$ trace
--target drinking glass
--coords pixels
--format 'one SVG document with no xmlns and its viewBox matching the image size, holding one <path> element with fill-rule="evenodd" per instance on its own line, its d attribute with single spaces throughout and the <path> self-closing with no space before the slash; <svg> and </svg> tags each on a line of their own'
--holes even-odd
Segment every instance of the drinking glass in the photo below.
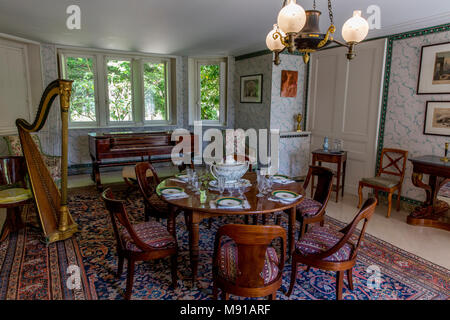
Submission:
<svg viewBox="0 0 450 320">
<path fill-rule="evenodd" d="M 190 167 L 186 168 L 186 173 L 188 177 L 188 180 L 186 186 L 187 189 L 191 189 L 191 184 L 190 186 L 192 179 L 193 172 L 192 168 L 188 168 Z"/>
<path fill-rule="evenodd" d="M 271 176 L 270 175 L 265 179 L 266 181 L 267 190 L 268 192 L 272 191 L 273 181 Z"/>
<path fill-rule="evenodd" d="M 261 176 L 257 183 L 259 193 L 255 196 L 259 197 L 263 197 L 265 194 L 266 182 L 263 176 Z"/>
<path fill-rule="evenodd" d="M 200 183 L 198 177 L 194 177 L 193 182 L 193 190 L 194 190 L 196 195 L 200 194 Z"/>
<path fill-rule="evenodd" d="M 239 181 L 238 179 L 237 186 L 237 190 L 240 198 L 244 198 L 244 192 L 246 187 L 245 184 L 245 180 L 241 179 Z"/>
<path fill-rule="evenodd" d="M 219 176 L 217 180 L 218 184 L 218 188 L 220 193 L 220 196 L 222 196 L 224 192 L 225 188 L 226 178 L 222 176 Z"/>
</svg>

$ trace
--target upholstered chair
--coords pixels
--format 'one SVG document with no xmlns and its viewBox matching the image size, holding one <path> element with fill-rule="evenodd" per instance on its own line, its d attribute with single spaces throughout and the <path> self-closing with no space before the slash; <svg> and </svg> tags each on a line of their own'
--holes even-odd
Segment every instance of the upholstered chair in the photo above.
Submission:
<svg viewBox="0 0 450 320">
<path fill-rule="evenodd" d="M 358 191 L 359 195 L 358 209 L 361 206 L 363 198 L 363 192 L 362 194 L 363 187 L 372 188 L 378 201 L 378 192 L 382 191 L 387 193 L 388 205 L 387 217 L 389 218 L 391 213 L 392 200 L 392 196 L 395 191 L 398 191 L 397 196 L 397 203 L 396 210 L 400 211 L 400 205 L 402 186 L 406 169 L 406 164 L 408 153 L 408 151 L 399 149 L 383 148 L 381 155 L 377 173 L 375 177 L 362 178 L 360 182 Z M 389 163 L 385 164 L 387 160 Z"/>
<path fill-rule="evenodd" d="M 118 270 L 117 275 L 119 278 L 123 271 L 124 258 L 128 261 L 126 290 L 125 299 L 128 300 L 131 298 L 134 275 L 135 262 L 152 260 L 170 257 L 171 263 L 172 284 L 173 288 L 177 288 L 177 243 L 175 237 L 166 230 L 168 229 L 156 221 L 152 221 L 135 224 L 130 223 L 123 201 L 115 199 L 109 188 L 102 193 L 102 198 L 106 207 L 110 214 L 113 229 L 117 244 L 118 262 Z"/>
<path fill-rule="evenodd" d="M 337 272 L 336 291 L 336 299 L 342 300 L 343 278 L 345 273 L 347 273 L 348 285 L 349 289 L 353 291 L 352 269 L 356 263 L 358 250 L 364 237 L 367 225 L 375 209 L 377 201 L 375 198 L 370 198 L 365 203 L 351 223 L 341 230 L 337 231 L 329 227 L 315 226 L 310 229 L 301 239 L 296 242 L 296 246 L 292 258 L 292 268 L 290 286 L 287 296 L 290 296 L 296 283 L 298 264 L 303 264 L 307 266 L 306 272 L 309 272 L 310 267 Z M 361 221 L 364 221 L 359 236 L 356 232 L 356 228 Z M 356 235 L 356 244 L 353 240 L 352 235 Z"/>
<path fill-rule="evenodd" d="M 282 275 L 284 266 L 286 247 L 286 232 L 281 226 L 270 226 L 233 224 L 229 224 L 220 227 L 216 234 L 215 241 L 213 263 L 213 295 L 214 299 L 218 298 L 219 288 L 222 294 L 222 299 L 227 300 L 230 294 L 247 297 L 269 297 L 271 300 L 276 298 L 276 293 L 282 283 Z M 276 249 L 271 245 L 273 240 L 281 242 L 281 252 L 279 257 Z"/>
<path fill-rule="evenodd" d="M 61 156 L 54 156 L 48 155 L 42 152 L 42 148 L 40 140 L 38 135 L 34 134 L 33 133 L 32 137 L 37 146 L 50 173 L 54 181 L 58 184 L 61 178 Z M 23 154 L 19 136 L 14 134 L 13 136 L 7 136 L 3 137 L 8 147 L 9 154 L 15 156 L 23 156 Z"/>
</svg>

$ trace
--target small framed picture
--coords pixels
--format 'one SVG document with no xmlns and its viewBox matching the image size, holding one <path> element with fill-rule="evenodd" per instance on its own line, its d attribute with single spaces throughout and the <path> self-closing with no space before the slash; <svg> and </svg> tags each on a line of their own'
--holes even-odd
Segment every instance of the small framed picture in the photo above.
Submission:
<svg viewBox="0 0 450 320">
<path fill-rule="evenodd" d="M 255 74 L 257 75 L 240 76 L 240 103 L 262 103 L 262 97 L 263 75 L 261 74 Z"/>
<path fill-rule="evenodd" d="M 425 115 L 424 134 L 433 135 L 446 136 L 450 136 L 450 101 L 427 101 Z"/>
<path fill-rule="evenodd" d="M 450 42 L 447 43 L 444 43 L 424 46 L 422 47 L 420 65 L 417 94 L 450 94 Z"/>
</svg>

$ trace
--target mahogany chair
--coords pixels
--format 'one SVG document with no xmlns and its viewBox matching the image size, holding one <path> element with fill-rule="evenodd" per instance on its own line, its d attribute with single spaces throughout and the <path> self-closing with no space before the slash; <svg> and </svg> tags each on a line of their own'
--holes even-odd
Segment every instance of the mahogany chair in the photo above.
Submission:
<svg viewBox="0 0 450 320">
<path fill-rule="evenodd" d="M 27 204 L 31 203 L 32 195 L 31 191 L 27 188 L 25 180 L 26 170 L 25 160 L 23 156 L 6 156 L 4 157 L 0 157 L 0 208 L 5 208 L 7 212 L 6 218 L 0 236 L 0 242 L 4 241 L 11 232 L 17 231 L 24 227 L 24 224 L 21 217 L 22 212 L 21 208 Z"/>
<path fill-rule="evenodd" d="M 367 178 L 362 178 L 359 184 L 358 192 L 359 194 L 359 198 L 358 209 L 361 206 L 363 198 L 362 190 L 364 186 L 374 189 L 375 196 L 378 201 L 378 191 L 385 191 L 388 195 L 388 209 L 387 216 L 389 219 L 391 212 L 392 200 L 392 196 L 395 191 L 398 191 L 396 211 L 400 211 L 400 201 L 403 181 L 405 173 L 408 151 L 397 149 L 384 148 L 381 154 L 380 161 L 377 173 L 375 177 Z M 386 166 L 385 164 L 384 159 L 390 161 Z"/>
<path fill-rule="evenodd" d="M 139 190 L 143 197 L 144 201 L 144 209 L 145 221 L 149 221 L 149 217 L 155 217 L 159 222 L 161 218 L 167 218 L 170 209 L 168 204 L 161 199 L 156 193 L 156 186 L 161 182 L 153 166 L 148 162 L 142 162 L 135 165 L 135 175 L 137 179 Z"/>
<path fill-rule="evenodd" d="M 304 235 L 308 228 L 308 225 L 314 223 L 319 223 L 322 227 L 324 223 L 324 217 L 326 212 L 326 208 L 331 195 L 332 190 L 333 172 L 327 168 L 319 166 L 310 166 L 302 188 L 306 190 L 313 176 L 318 178 L 318 183 L 313 198 L 305 198 L 297 207 L 297 213 L 296 215 L 297 219 L 300 223 L 300 228 L 299 239 Z M 279 225 L 281 216 L 279 213 L 276 217 L 276 224 Z"/>
<path fill-rule="evenodd" d="M 118 268 L 117 277 L 120 277 L 123 271 L 124 258 L 128 260 L 127 279 L 125 298 L 127 300 L 131 299 L 134 275 L 135 262 L 153 260 L 171 256 L 171 264 L 172 284 L 173 288 L 177 288 L 177 243 L 175 238 L 168 232 L 166 228 L 156 221 L 145 222 L 132 225 L 129 220 L 123 201 L 115 200 L 111 191 L 109 188 L 102 193 L 102 198 L 108 211 L 109 211 L 117 244 L 118 259 Z"/>
<path fill-rule="evenodd" d="M 347 272 L 348 285 L 349 289 L 353 291 L 352 269 L 356 262 L 357 258 L 357 253 L 364 236 L 367 225 L 375 209 L 377 201 L 375 198 L 369 198 L 365 203 L 351 223 L 339 231 L 334 230 L 327 227 L 315 226 L 302 237 L 296 244 L 296 248 L 292 257 L 292 269 L 290 286 L 287 295 L 289 298 L 296 282 L 298 264 L 301 263 L 307 266 L 306 272 L 312 267 L 330 271 L 337 271 L 336 292 L 337 301 L 342 299 L 342 292 L 344 272 Z M 356 244 L 350 240 L 361 220 L 363 220 L 363 225 Z"/>
<path fill-rule="evenodd" d="M 248 297 L 263 297 L 268 296 L 270 300 L 276 299 L 276 293 L 282 283 L 282 274 L 284 266 L 286 247 L 286 232 L 281 226 L 259 226 L 236 224 L 229 224 L 220 227 L 216 235 L 213 260 L 213 295 L 214 299 L 218 299 L 218 290 L 221 289 L 222 293 L 222 299 L 228 300 L 230 294 Z M 281 239 L 281 253 L 279 258 L 276 250 L 270 245 L 274 239 Z"/>
</svg>

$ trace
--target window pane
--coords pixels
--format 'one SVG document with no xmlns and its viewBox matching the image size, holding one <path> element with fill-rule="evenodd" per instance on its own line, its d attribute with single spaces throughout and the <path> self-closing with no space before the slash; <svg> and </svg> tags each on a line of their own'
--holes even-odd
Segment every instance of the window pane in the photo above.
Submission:
<svg viewBox="0 0 450 320">
<path fill-rule="evenodd" d="M 91 122 L 96 121 L 95 104 L 95 84 L 94 79 L 93 58 L 69 57 L 65 59 L 66 63 L 65 68 L 66 74 L 66 78 L 74 81 L 72 85 L 70 112 L 70 121 L 75 122 Z"/>
<path fill-rule="evenodd" d="M 219 120 L 220 102 L 220 64 L 214 64 L 212 65 L 200 65 L 200 88 L 201 110 L 201 120 Z"/>
<path fill-rule="evenodd" d="M 122 60 L 108 60 L 107 63 L 108 96 L 109 106 L 109 121 L 133 121 L 132 108 L 131 72 L 131 62 Z"/>
<path fill-rule="evenodd" d="M 166 71 L 166 63 L 145 63 L 143 72 L 144 76 L 144 89 L 145 111 L 145 120 L 167 120 L 167 94 Z"/>
</svg>

